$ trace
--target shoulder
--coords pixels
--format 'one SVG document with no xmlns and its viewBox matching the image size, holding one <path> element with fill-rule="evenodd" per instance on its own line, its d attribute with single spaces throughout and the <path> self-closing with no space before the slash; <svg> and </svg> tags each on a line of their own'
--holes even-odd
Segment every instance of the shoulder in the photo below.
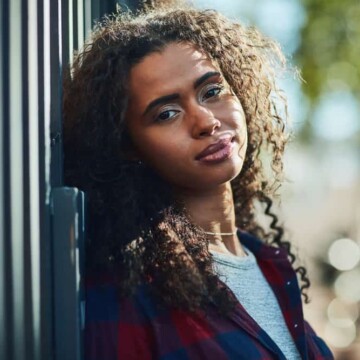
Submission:
<svg viewBox="0 0 360 360">
<path fill-rule="evenodd" d="M 307 340 L 308 352 L 311 355 L 310 359 L 327 359 L 331 360 L 335 358 L 334 357 L 331 351 L 327 345 L 322 338 L 319 337 L 309 323 L 305 320 L 304 319 L 304 324 L 306 336 Z"/>
</svg>

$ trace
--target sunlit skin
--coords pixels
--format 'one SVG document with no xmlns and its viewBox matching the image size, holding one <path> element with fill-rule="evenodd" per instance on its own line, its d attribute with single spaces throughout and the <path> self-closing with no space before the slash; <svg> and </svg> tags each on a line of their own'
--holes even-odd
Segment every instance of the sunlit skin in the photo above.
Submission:
<svg viewBox="0 0 360 360">
<path fill-rule="evenodd" d="M 235 228 L 235 216 L 230 181 L 241 172 L 247 145 L 246 123 L 243 109 L 238 99 L 232 92 L 219 70 L 206 56 L 191 45 L 185 43 L 179 44 L 171 43 L 159 52 L 151 53 L 132 68 L 129 78 L 129 104 L 126 115 L 128 129 L 134 145 L 134 156 L 148 164 L 173 187 L 176 196 L 184 205 L 192 221 L 207 231 L 216 232 L 232 232 Z M 227 137 L 231 148 L 223 160 L 210 162 L 197 159 L 199 153 L 222 137 Z M 236 236 L 209 236 L 212 249 L 221 252 L 230 252 L 239 256 L 246 255 Z"/>
</svg>

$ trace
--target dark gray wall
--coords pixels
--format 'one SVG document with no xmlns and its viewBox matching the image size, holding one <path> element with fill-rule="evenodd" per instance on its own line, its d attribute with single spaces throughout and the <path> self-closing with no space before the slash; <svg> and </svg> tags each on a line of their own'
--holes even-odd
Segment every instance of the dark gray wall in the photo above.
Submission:
<svg viewBox="0 0 360 360">
<path fill-rule="evenodd" d="M 81 46 L 95 19 L 115 10 L 117 1 L 111 0 L 1 0 L 0 5 L 0 210 L 0 359 L 13 360 L 76 360 L 82 357 L 83 300 L 80 283 L 84 236 L 84 195 L 76 189 L 64 188 L 63 183 L 62 158 L 61 84 L 62 71 L 69 62 L 73 50 Z M 132 9 L 136 8 L 137 1 L 126 1 L 127 6 Z"/>
</svg>

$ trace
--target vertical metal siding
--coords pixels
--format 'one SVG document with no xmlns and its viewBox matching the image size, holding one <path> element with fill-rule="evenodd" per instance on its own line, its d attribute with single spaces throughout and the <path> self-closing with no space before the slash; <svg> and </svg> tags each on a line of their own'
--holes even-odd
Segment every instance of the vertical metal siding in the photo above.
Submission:
<svg viewBox="0 0 360 360">
<path fill-rule="evenodd" d="M 51 359 L 51 349 L 52 328 L 48 315 L 52 313 L 51 304 L 51 279 L 48 275 L 51 264 L 47 263 L 50 254 L 48 250 L 50 222 L 49 201 L 49 163 L 50 155 L 49 126 L 50 112 L 47 82 L 50 77 L 49 49 L 44 46 L 46 39 L 46 30 L 50 30 L 50 22 L 46 23 L 46 9 L 50 9 L 49 0 L 13 0 L 1 2 L 1 42 L 0 91 L 1 107 L 0 111 L 1 125 L 0 136 L 1 154 L 0 169 L 1 173 L 0 190 L 1 201 L 0 210 L 1 235 L 0 242 L 1 255 L 0 270 L 0 358 L 8 360 Z"/>
<path fill-rule="evenodd" d="M 50 144 L 51 90 L 50 33 L 50 0 L 37 0 L 37 40 L 38 88 L 38 142 L 37 151 L 39 155 L 39 216 L 40 222 L 39 226 L 40 288 L 40 300 L 38 304 L 40 308 L 40 331 L 37 333 L 41 340 L 35 345 L 40 346 L 40 360 L 50 359 L 54 359 L 53 324 L 53 292 L 52 259 L 51 225 L 50 212 L 50 171 L 51 151 Z"/>
<path fill-rule="evenodd" d="M 3 177 L 4 175 L 4 153 L 5 147 L 3 142 L 4 134 L 4 81 L 4 56 L 0 56 L 0 172 L 1 170 L 0 177 L 0 359 L 4 359 L 7 351 L 6 340 L 6 332 L 5 325 L 6 327 L 5 316 L 6 311 L 5 308 L 6 304 L 5 299 L 5 293 L 6 289 L 5 284 L 5 244 L 4 237 L 5 239 L 4 218 L 4 210 L 5 206 L 4 191 L 5 186 Z M 0 2 L 0 53 L 4 54 L 4 39 L 3 41 L 4 33 L 4 5 L 2 0 Z"/>
<path fill-rule="evenodd" d="M 48 15 L 50 20 L 50 26 L 48 30 L 49 36 L 45 51 L 48 51 L 50 55 L 50 92 L 49 96 L 50 102 L 50 120 L 51 142 L 51 168 L 50 172 L 51 178 L 51 186 L 54 187 L 62 186 L 63 182 L 63 173 L 62 164 L 63 160 L 62 147 L 62 124 L 61 117 L 62 95 L 62 40 L 66 42 L 68 40 L 62 38 L 62 29 L 61 0 L 57 2 L 49 1 Z"/>
<path fill-rule="evenodd" d="M 81 359 L 83 351 L 82 340 L 82 336 L 84 315 L 82 309 L 84 302 L 83 294 L 81 284 L 82 262 L 84 237 L 83 239 L 84 227 L 84 197 L 82 192 L 77 189 L 61 187 L 53 189 L 52 196 L 53 233 L 54 247 L 54 289 L 54 308 L 55 312 L 54 323 L 55 342 L 56 346 L 55 355 L 55 359 Z"/>
<path fill-rule="evenodd" d="M 25 359 L 25 336 L 24 331 L 25 327 L 24 314 L 24 237 L 24 164 L 23 153 L 24 149 L 23 136 L 23 101 L 24 97 L 23 90 L 23 81 L 24 71 L 22 61 L 23 55 L 22 37 L 23 33 L 22 28 L 22 14 L 24 10 L 20 0 L 14 0 L 9 3 L 9 75 L 10 79 L 9 86 L 9 115 L 10 121 L 9 136 L 10 188 L 10 218 L 11 240 L 10 248 L 11 266 L 9 269 L 12 282 L 12 287 L 11 291 L 13 306 L 13 310 L 10 317 L 12 336 L 12 352 L 15 359 Z"/>
<path fill-rule="evenodd" d="M 104 13 L 114 11 L 117 2 L 113 0 L 0 0 L 0 226 L 0 360 L 79 360 L 82 356 L 81 338 L 83 315 L 83 297 L 80 284 L 84 235 L 84 195 L 76 189 L 63 187 L 61 106 L 62 100 L 62 71 L 70 61 L 73 50 L 81 47 L 95 19 L 99 19 Z"/>
<path fill-rule="evenodd" d="M 10 333 L 11 329 L 10 314 L 12 313 L 11 288 L 11 278 L 8 270 L 11 266 L 10 249 L 10 242 L 5 240 L 10 237 L 10 213 L 8 212 L 10 200 L 9 187 L 9 161 L 8 157 L 9 151 L 9 124 L 7 120 L 9 115 L 9 104 L 8 100 L 9 96 L 8 92 L 9 76 L 8 70 L 9 66 L 9 57 L 5 55 L 9 50 L 9 42 L 7 34 L 9 23 L 9 4 L 5 1 L 1 1 L 0 6 L 0 50 L 2 55 L 0 61 L 0 131 L 0 147 L 1 145 L 0 158 L 1 173 L 0 180 L 0 201 L 0 226 L 1 235 L 0 238 L 0 358 L 5 359 L 9 358 L 12 347 L 10 343 L 11 339 Z"/>
</svg>

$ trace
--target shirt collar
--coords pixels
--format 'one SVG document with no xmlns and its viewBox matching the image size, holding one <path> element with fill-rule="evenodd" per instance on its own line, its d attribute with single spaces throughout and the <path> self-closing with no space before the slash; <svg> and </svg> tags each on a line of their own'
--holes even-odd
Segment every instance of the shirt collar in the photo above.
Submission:
<svg viewBox="0 0 360 360">
<path fill-rule="evenodd" d="M 256 237 L 239 229 L 237 234 L 241 243 L 249 249 L 254 254 L 257 259 L 267 261 L 265 260 L 278 261 L 288 261 L 288 254 L 286 250 L 287 249 L 275 247 L 265 243 Z"/>
</svg>

